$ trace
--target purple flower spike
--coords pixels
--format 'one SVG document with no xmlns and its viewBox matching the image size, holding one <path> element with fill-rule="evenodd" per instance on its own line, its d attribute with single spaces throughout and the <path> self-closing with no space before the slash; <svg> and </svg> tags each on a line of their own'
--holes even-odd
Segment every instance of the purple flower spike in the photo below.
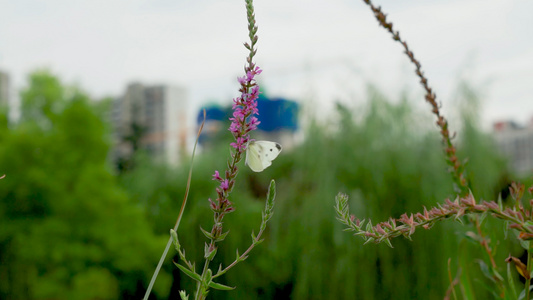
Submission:
<svg viewBox="0 0 533 300">
<path fill-rule="evenodd" d="M 242 77 L 238 77 L 238 81 L 240 85 L 240 96 L 233 99 L 233 103 L 232 107 L 233 111 L 232 115 L 229 119 L 231 123 L 228 129 L 234 137 L 235 141 L 230 144 L 236 151 L 232 154 L 232 161 L 228 163 L 228 168 L 225 172 L 225 178 L 221 177 L 219 172 L 215 171 L 212 179 L 220 182 L 220 185 L 215 189 L 218 195 L 216 201 L 209 200 L 211 209 L 214 211 L 215 215 L 216 224 L 221 223 L 225 214 L 233 212 L 235 210 L 228 198 L 235 181 L 238 171 L 237 163 L 240 161 L 250 139 L 249 133 L 257 128 L 259 121 L 255 115 L 258 115 L 257 102 L 260 92 L 254 77 L 262 72 L 260 68 L 251 63 L 246 68 L 246 75 Z"/>
</svg>

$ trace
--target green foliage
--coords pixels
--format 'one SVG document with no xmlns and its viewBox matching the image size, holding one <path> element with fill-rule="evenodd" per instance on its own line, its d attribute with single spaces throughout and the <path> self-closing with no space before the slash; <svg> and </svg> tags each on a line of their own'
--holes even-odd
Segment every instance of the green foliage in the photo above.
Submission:
<svg viewBox="0 0 533 300">
<path fill-rule="evenodd" d="M 155 262 L 166 237 L 157 238 L 143 217 L 143 211 L 130 201 L 109 170 L 106 159 L 109 148 L 107 140 L 108 133 L 104 124 L 88 96 L 76 88 L 66 87 L 55 77 L 46 71 L 39 71 L 30 75 L 28 87 L 21 93 L 22 103 L 22 121 L 11 129 L 0 127 L 0 167 L 7 175 L 0 186 L 0 254 L 2 258 L 0 292 L 0 298 L 11 299 L 115 299 L 135 294 L 138 281 L 145 281 Z"/>
<path fill-rule="evenodd" d="M 306 131 L 306 140 L 294 149 L 284 151 L 270 168 L 261 173 L 253 173 L 242 165 L 233 196 L 236 212 L 225 220 L 225 227 L 231 231 L 219 249 L 217 262 L 227 266 L 235 258 L 235 248 L 246 249 L 250 232 L 258 225 L 269 178 L 275 178 L 277 187 L 277 206 L 265 236 L 265 243 L 254 249 L 248 260 L 221 278 L 223 283 L 237 288 L 230 292 L 211 291 L 213 299 L 267 299 L 278 298 L 307 299 L 425 299 L 442 298 L 449 287 L 447 261 L 450 256 L 455 269 L 468 270 L 472 286 L 467 286 L 480 298 L 486 295 L 483 276 L 475 258 L 484 258 L 479 244 L 465 243 L 464 233 L 473 229 L 468 223 L 464 226 L 451 221 L 439 224 L 428 231 L 416 231 L 412 242 L 399 238 L 393 241 L 393 250 L 385 245 L 363 245 L 361 241 L 342 232 L 342 225 L 335 220 L 334 197 L 340 191 L 350 195 L 350 207 L 358 217 L 381 221 L 432 206 L 454 195 L 452 180 L 448 172 L 438 132 L 429 114 L 416 111 L 406 98 L 392 105 L 374 89 L 368 106 L 354 109 L 339 105 L 335 119 L 327 124 L 312 123 Z M 145 161 L 138 170 L 123 176 L 122 181 L 133 197 L 148 208 L 149 216 L 159 232 L 167 232 L 177 213 L 184 190 L 188 166 L 175 170 L 160 166 L 154 166 Z M 227 142 L 214 145 L 199 156 L 191 184 L 190 202 L 179 231 L 181 245 L 186 249 L 188 258 L 200 264 L 205 238 L 198 228 L 208 226 L 211 217 L 207 199 L 215 195 L 216 182 L 209 180 L 215 169 L 223 169 L 228 150 Z M 469 157 L 468 171 L 479 176 L 471 176 L 474 190 L 490 200 L 496 196 L 486 192 L 494 189 L 504 169 L 494 147 L 486 147 L 490 140 L 473 123 L 465 136 L 463 157 Z M 493 222 L 485 221 L 495 240 L 503 240 L 502 222 Z M 502 263 L 509 248 L 499 244 L 496 258 Z M 179 289 L 193 290 L 194 284 L 183 275 Z M 149 169 L 153 171 L 151 178 L 142 175 Z"/>
<path fill-rule="evenodd" d="M 237 211 L 224 220 L 230 233 L 221 244 L 212 265 L 225 267 L 235 259 L 235 249 L 242 253 L 250 244 L 250 233 L 260 225 L 265 196 L 271 177 L 276 180 L 276 208 L 264 236 L 265 242 L 254 249 L 248 259 L 217 279 L 220 284 L 238 287 L 231 291 L 209 291 L 212 299 L 270 299 L 274 298 L 311 299 L 389 299 L 442 298 L 449 286 L 447 260 L 452 257 L 452 270 L 461 270 L 457 294 L 482 299 L 492 294 L 490 279 L 485 279 L 478 258 L 486 260 L 479 244 L 465 238 L 464 231 L 475 231 L 466 219 L 464 227 L 452 221 L 439 223 L 429 231 L 417 230 L 411 242 L 400 238 L 393 240 L 393 250 L 385 245 L 366 245 L 342 231 L 342 225 L 335 220 L 334 197 L 340 191 L 350 196 L 350 207 L 358 217 L 381 221 L 432 206 L 454 195 L 438 133 L 428 113 L 418 113 L 406 98 L 392 105 L 374 90 L 368 105 L 356 109 L 340 105 L 329 124 L 314 122 L 306 129 L 304 143 L 282 153 L 270 168 L 261 173 L 253 173 L 242 163 L 232 200 Z M 30 74 L 28 87 L 22 92 L 22 121 L 8 128 L 5 114 L 0 116 L 0 174 L 7 174 L 0 184 L 0 299 L 109 299 L 139 297 L 168 238 L 168 231 L 174 223 L 184 195 L 189 166 L 185 163 L 178 168 L 153 163 L 141 154 L 137 156 L 134 170 L 126 172 L 117 179 L 110 171 L 107 162 L 109 127 L 102 121 L 108 102 L 94 103 L 80 90 L 63 84 L 45 70 Z M 198 265 L 202 262 L 205 237 L 199 227 L 210 228 L 213 222 L 207 199 L 215 196 L 216 182 L 211 180 L 214 170 L 224 170 L 229 151 L 229 140 L 211 145 L 199 155 L 194 170 L 188 204 L 179 230 L 180 246 L 187 251 L 187 258 Z M 478 198 L 495 199 L 505 168 L 489 137 L 480 132 L 472 114 L 476 109 L 465 110 L 458 146 L 461 158 L 468 158 L 467 170 L 474 195 Z M 499 274 L 506 274 L 502 260 L 511 252 L 519 258 L 521 250 L 503 237 L 502 223 L 486 218 L 483 226 L 493 242 L 496 262 L 503 264 Z M 155 297 L 166 298 L 172 272 L 180 289 L 193 291 L 195 282 L 176 270 L 169 257 L 156 283 Z M 462 95 L 474 102 L 476 95 L 465 88 Z M 169 296 L 179 297 L 176 288 Z"/>
</svg>

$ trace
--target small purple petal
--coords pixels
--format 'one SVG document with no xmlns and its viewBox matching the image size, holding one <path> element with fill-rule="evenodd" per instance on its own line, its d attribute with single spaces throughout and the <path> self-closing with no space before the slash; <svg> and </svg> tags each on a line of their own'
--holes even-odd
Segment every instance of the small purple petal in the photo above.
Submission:
<svg viewBox="0 0 533 300">
<path fill-rule="evenodd" d="M 219 173 L 216 169 L 214 176 L 213 174 L 213 179 L 211 180 L 215 180 L 222 181 L 222 178 L 221 178 Z"/>
</svg>

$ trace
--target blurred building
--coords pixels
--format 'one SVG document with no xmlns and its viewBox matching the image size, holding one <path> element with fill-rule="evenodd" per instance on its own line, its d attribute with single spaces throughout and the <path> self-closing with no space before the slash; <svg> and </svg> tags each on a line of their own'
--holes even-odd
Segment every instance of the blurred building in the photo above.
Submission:
<svg viewBox="0 0 533 300">
<path fill-rule="evenodd" d="M 277 142 L 281 144 L 285 150 L 291 149 L 296 143 L 296 133 L 299 128 L 299 121 L 298 116 L 299 110 L 299 106 L 296 102 L 282 98 L 269 98 L 262 95 L 258 98 L 258 106 L 259 114 L 257 117 L 260 122 L 258 129 L 251 134 L 253 139 L 258 140 L 265 140 Z M 206 122 L 200 140 L 200 144 L 205 147 L 210 145 L 217 135 L 223 132 L 228 132 L 229 123 L 229 119 L 232 115 L 232 111 L 231 106 L 223 107 L 216 105 L 210 105 L 200 110 L 197 119 L 197 125 L 201 124 L 203 117 L 203 109 L 206 109 Z"/>
<path fill-rule="evenodd" d="M 210 147 L 214 143 L 216 143 L 218 137 L 223 131 L 224 127 L 227 127 L 229 123 L 228 119 L 231 115 L 231 107 L 223 107 L 219 105 L 215 104 L 211 104 L 201 108 L 197 116 L 197 124 L 198 126 L 202 123 L 204 115 L 203 112 L 205 109 L 206 120 L 201 134 L 199 138 L 199 144 L 205 147 Z"/>
<path fill-rule="evenodd" d="M 154 158 L 175 165 L 179 163 L 180 153 L 186 151 L 187 132 L 186 127 L 186 110 L 187 102 L 185 89 L 180 87 L 164 85 L 152 86 L 146 86 L 140 83 L 132 83 L 127 87 L 123 96 L 117 98 L 113 103 L 111 118 L 114 130 L 114 145 L 112 153 L 113 160 L 118 163 L 129 160 L 137 150 L 143 150 Z"/>
<path fill-rule="evenodd" d="M 4 72 L 0 71 L 0 107 L 8 107 L 9 103 L 9 99 L 10 79 L 8 74 Z"/>
<path fill-rule="evenodd" d="M 520 174 L 528 174 L 533 173 L 533 118 L 528 126 L 521 126 L 512 121 L 495 122 L 493 125 L 494 136 L 500 150 L 509 160 L 510 166 L 512 170 Z"/>
</svg>

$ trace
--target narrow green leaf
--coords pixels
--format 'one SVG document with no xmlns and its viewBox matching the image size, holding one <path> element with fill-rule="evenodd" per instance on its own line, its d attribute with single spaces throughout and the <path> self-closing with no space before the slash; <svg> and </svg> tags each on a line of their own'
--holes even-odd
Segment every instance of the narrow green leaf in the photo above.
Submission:
<svg viewBox="0 0 533 300">
<path fill-rule="evenodd" d="M 489 268 L 485 262 L 479 259 L 477 261 L 484 276 L 493 282 L 495 282 L 495 278 L 494 280 L 493 275 L 490 271 Z"/>
<path fill-rule="evenodd" d="M 264 214 L 266 218 L 265 222 L 269 220 L 273 213 L 273 209 L 275 201 L 276 191 L 275 186 L 276 188 L 275 181 L 271 180 L 268 190 L 267 195 L 267 200 L 265 206 Z"/>
<path fill-rule="evenodd" d="M 373 221 L 369 220 L 366 226 L 365 230 L 371 232 L 372 232 L 372 222 Z"/>
<path fill-rule="evenodd" d="M 520 294 L 518 298 L 518 300 L 520 300 L 525 299 L 525 295 L 526 289 L 524 288 Z M 530 286 L 529 287 L 530 292 L 533 288 L 533 285 L 532 285 Z"/>
<path fill-rule="evenodd" d="M 227 235 L 230 231 L 228 229 L 228 231 L 220 235 L 216 240 L 216 242 L 223 241 Z"/>
<path fill-rule="evenodd" d="M 176 251 L 180 252 L 180 246 L 176 231 L 175 231 L 172 229 L 170 229 L 170 234 L 172 238 L 173 243 L 175 247 Z"/>
<path fill-rule="evenodd" d="M 209 255 L 209 246 L 206 242 L 204 245 L 204 258 L 207 258 Z"/>
<path fill-rule="evenodd" d="M 203 233 L 208 239 L 212 240 L 214 239 L 213 235 L 209 232 L 205 230 L 200 226 L 200 228 Z"/>
<path fill-rule="evenodd" d="M 509 221 L 505 221 L 504 224 L 504 239 L 507 239 L 508 238 L 509 226 L 510 222 Z"/>
<path fill-rule="evenodd" d="M 210 282 L 209 283 L 209 287 L 213 288 L 214 289 L 221 290 L 225 290 L 227 291 L 236 289 L 234 288 L 236 287 L 232 287 L 217 283 L 216 283 L 212 281 Z"/>
<path fill-rule="evenodd" d="M 510 287 L 513 294 L 513 299 L 516 299 L 517 297 L 517 293 L 513 278 L 511 270 L 511 263 L 507 263 L 507 271 L 508 283 Z"/>
<path fill-rule="evenodd" d="M 363 226 L 366 221 L 366 219 L 362 219 L 364 220 L 361 220 L 358 228 L 359 229 Z"/>
<path fill-rule="evenodd" d="M 516 235 L 517 239 L 522 247 L 523 248 L 526 250 L 530 250 L 529 249 L 530 242 L 528 241 L 523 240 L 519 238 L 518 239 L 519 233 L 517 230 L 514 230 L 514 231 Z"/>
<path fill-rule="evenodd" d="M 363 245 L 367 245 L 366 244 L 371 242 L 374 241 L 374 238 L 371 237 L 369 238 L 365 241 Z"/>
<path fill-rule="evenodd" d="M 187 300 L 189 299 L 187 293 L 186 295 L 186 291 L 182 290 L 180 290 L 179 293 L 181 300 Z"/>
<path fill-rule="evenodd" d="M 485 211 L 484 214 L 483 212 L 479 218 L 479 222 L 480 226 L 482 226 L 488 214 L 489 213 Z"/>
<path fill-rule="evenodd" d="M 494 275 L 494 278 L 495 276 L 498 280 L 503 281 L 504 281 L 504 279 L 502 275 L 495 269 L 491 266 L 491 270 Z"/>
<path fill-rule="evenodd" d="M 208 269 L 205 276 L 205 282 L 211 282 L 212 280 L 212 273 L 211 269 Z"/>
<path fill-rule="evenodd" d="M 188 276 L 194 280 L 200 282 L 201 282 L 201 278 L 198 274 L 193 272 L 185 267 L 175 262 L 173 263 L 183 272 Z"/>
<path fill-rule="evenodd" d="M 210 260 L 214 260 L 213 259 L 217 252 L 217 248 L 214 248 L 214 250 L 210 252 L 206 258 Z"/>
</svg>

